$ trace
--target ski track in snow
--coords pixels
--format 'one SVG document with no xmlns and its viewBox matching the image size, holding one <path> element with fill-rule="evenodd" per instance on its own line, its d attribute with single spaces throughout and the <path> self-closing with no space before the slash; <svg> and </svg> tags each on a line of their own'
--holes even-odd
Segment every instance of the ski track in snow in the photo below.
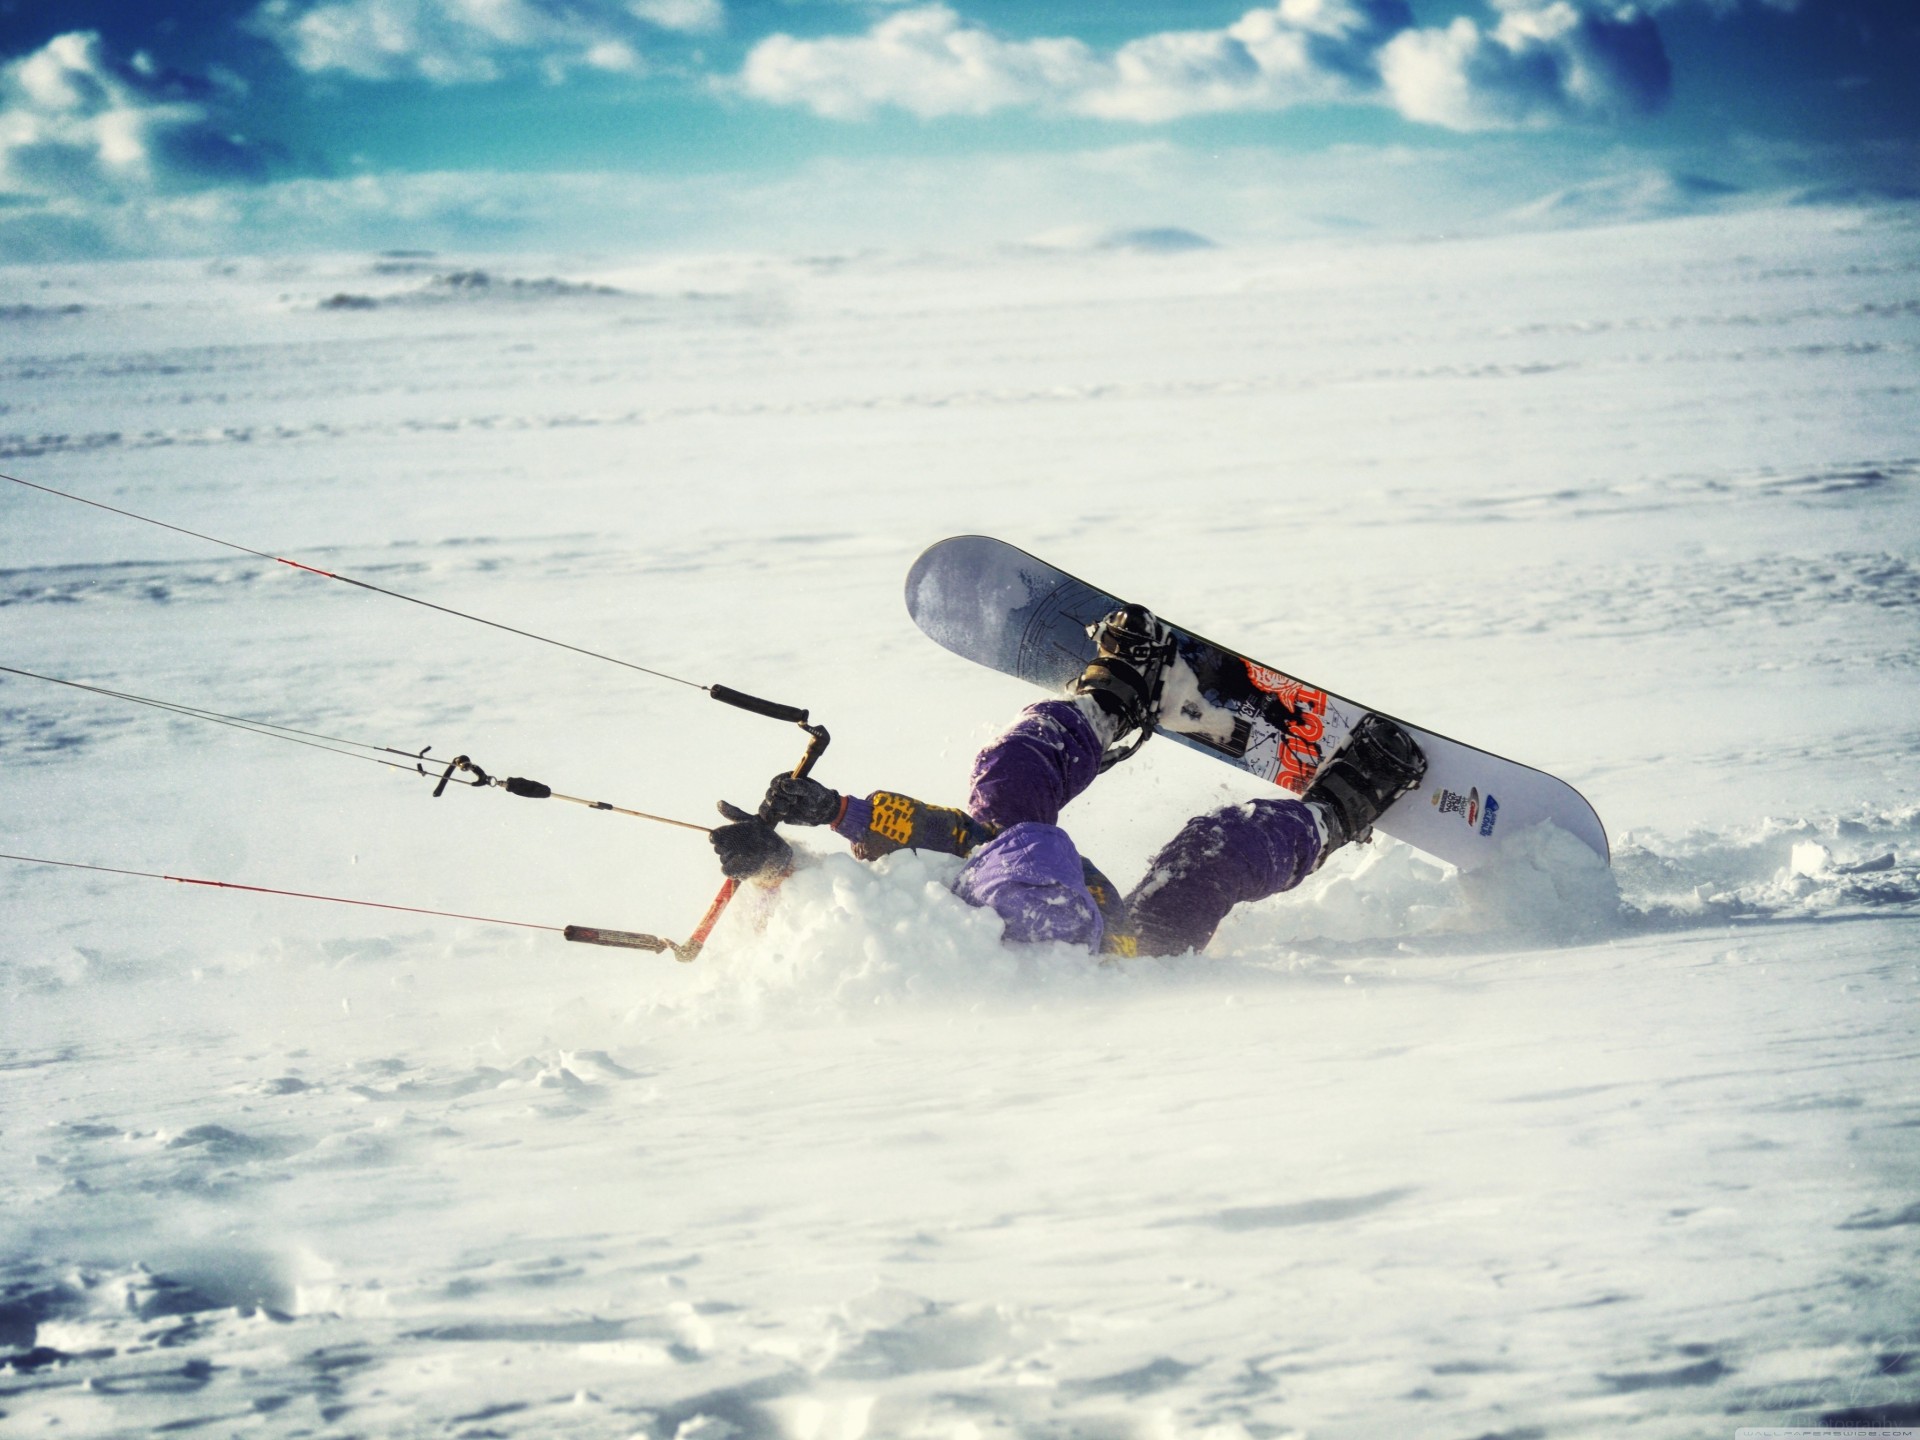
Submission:
<svg viewBox="0 0 1920 1440">
<path fill-rule="evenodd" d="M 1503 862 L 1462 877 L 1391 841 L 1338 856 L 1292 895 L 1234 914 L 1205 957 L 1101 966 L 1061 948 L 1013 949 L 946 889 L 957 861 L 908 855 L 863 867 L 826 842 L 776 896 L 744 895 L 696 965 L 560 943 L 556 936 L 7 865 L 0 1033 L 0 1423 L 21 1433 L 737 1437 L 1700 1436 L 1754 1424 L 1917 1424 L 1920 820 L 1915 719 L 1920 231 L 1901 210 L 1777 212 L 1534 237 L 1199 255 L 695 257 L 618 264 L 454 256 L 0 270 L 0 469 L 680 674 L 808 705 L 835 733 L 821 778 L 957 800 L 972 752 L 1028 695 L 914 635 L 897 598 L 908 562 L 944 533 L 993 532 L 1320 684 L 1569 776 L 1609 822 L 1612 870 L 1552 831 L 1510 837 Z M 9 486 L 0 537 L 0 664 L 533 774 L 562 789 L 699 820 L 795 760 L 801 736 L 691 694 Z M 492 793 L 425 798 L 420 780 L 0 675 L 5 849 L 519 918 L 686 932 L 716 885 L 698 837 Z M 1201 756 L 1151 745 L 1068 812 L 1075 838 L 1123 884 L 1188 814 L 1257 791 Z"/>
</svg>

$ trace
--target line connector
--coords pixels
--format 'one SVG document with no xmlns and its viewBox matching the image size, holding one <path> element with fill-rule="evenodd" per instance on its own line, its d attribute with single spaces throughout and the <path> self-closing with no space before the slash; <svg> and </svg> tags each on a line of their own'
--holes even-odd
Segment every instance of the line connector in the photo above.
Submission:
<svg viewBox="0 0 1920 1440">
<path fill-rule="evenodd" d="M 470 781 L 459 781 L 458 783 L 475 788 L 486 788 L 494 783 L 491 777 L 466 755 L 459 755 L 452 759 L 440 777 L 431 798 L 440 798 L 457 772 L 474 774 L 477 778 Z M 421 774 L 428 773 L 422 768 Z"/>
</svg>

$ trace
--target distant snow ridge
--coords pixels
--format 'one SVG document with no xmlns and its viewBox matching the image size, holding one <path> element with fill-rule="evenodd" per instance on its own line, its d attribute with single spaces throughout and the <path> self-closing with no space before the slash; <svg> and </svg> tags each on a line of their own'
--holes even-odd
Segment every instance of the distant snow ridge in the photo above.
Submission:
<svg viewBox="0 0 1920 1440">
<path fill-rule="evenodd" d="M 319 301 L 316 308 L 335 311 L 445 303 L 462 300 L 531 301 L 562 299 L 635 298 L 630 292 L 597 283 L 566 280 L 551 276 L 530 278 L 498 275 L 484 269 L 465 269 L 436 274 L 415 288 L 380 296 L 353 292 L 337 292 Z M 387 267 L 376 266 L 376 273 L 411 273 Z"/>
<path fill-rule="evenodd" d="M 1687 215 L 1724 208 L 1745 198 L 1740 187 L 1703 176 L 1660 170 L 1611 176 L 1566 187 L 1512 211 L 1510 218 L 1521 222 L 1576 225 L 1645 220 Z"/>
<path fill-rule="evenodd" d="M 1148 253 L 1171 254 L 1218 248 L 1216 242 L 1201 234 L 1181 227 L 1165 226 L 1115 231 L 1103 236 L 1098 243 L 1098 248 L 1110 250 L 1126 250 Z"/>
<path fill-rule="evenodd" d="M 0 322 L 30 321 L 83 314 L 87 310 L 83 304 L 71 303 L 45 306 L 28 303 L 0 304 Z"/>
<path fill-rule="evenodd" d="M 1193 230 L 1176 226 L 1155 226 L 1106 230 L 1081 226 L 1068 226 L 1047 231 L 1026 240 L 1026 246 L 1033 249 L 1077 252 L 1094 251 L 1115 251 L 1169 255 L 1218 249 L 1217 242 Z"/>
</svg>

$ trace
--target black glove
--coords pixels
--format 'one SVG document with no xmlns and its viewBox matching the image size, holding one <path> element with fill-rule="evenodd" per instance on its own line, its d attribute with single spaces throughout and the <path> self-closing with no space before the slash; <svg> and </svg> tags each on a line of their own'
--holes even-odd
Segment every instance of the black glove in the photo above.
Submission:
<svg viewBox="0 0 1920 1440">
<path fill-rule="evenodd" d="M 742 881 L 786 870 L 792 862 L 792 848 L 777 834 L 772 825 L 722 800 L 718 805 L 719 812 L 732 823 L 716 828 L 710 832 L 710 841 L 720 860 L 723 871 L 730 879 Z"/>
<path fill-rule="evenodd" d="M 832 823 L 838 816 L 843 800 L 842 795 L 817 781 L 781 773 L 771 781 L 758 811 L 759 818 L 770 824 L 824 825 Z"/>
</svg>

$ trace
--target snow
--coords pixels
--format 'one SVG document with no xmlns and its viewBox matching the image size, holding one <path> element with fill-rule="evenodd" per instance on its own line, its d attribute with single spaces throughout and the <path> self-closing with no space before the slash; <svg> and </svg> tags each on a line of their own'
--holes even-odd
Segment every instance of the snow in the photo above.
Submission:
<svg viewBox="0 0 1920 1440">
<path fill-rule="evenodd" d="M 559 935 L 5 863 L 0 1038 L 0 1406 L 8 1433 L 702 1437 L 1730 1435 L 1740 1425 L 1920 1422 L 1914 1394 L 1920 788 L 1913 782 L 1920 235 L 1909 210 L 1800 207 L 1532 235 L 1243 250 L 1163 245 L 625 260 L 464 255 L 26 267 L 0 271 L 0 470 L 680 675 L 806 706 L 834 732 L 819 778 L 958 801 L 972 754 L 1029 695 L 917 635 L 898 599 L 912 557 L 948 533 L 993 533 L 1319 683 L 1565 776 L 1609 822 L 1614 867 L 1547 830 L 1512 836 L 1500 863 L 1464 877 L 1392 842 L 1343 853 L 1293 894 L 1234 914 L 1204 957 L 1102 964 L 1063 947 L 1014 948 L 948 892 L 954 861 L 905 853 L 864 867 L 821 831 L 796 837 L 813 860 L 775 894 L 744 893 L 697 962 L 563 943 Z M 9 486 L 0 535 L 0 663 L 482 764 L 592 798 L 698 821 L 798 759 L 804 735 L 652 679 Z M 406 776 L 9 677 L 0 686 L 7 851 L 558 924 L 689 934 L 718 883 L 698 835 Z M 1071 832 L 1124 885 L 1187 815 L 1258 790 L 1223 765 L 1152 743 L 1068 811 Z"/>
</svg>

